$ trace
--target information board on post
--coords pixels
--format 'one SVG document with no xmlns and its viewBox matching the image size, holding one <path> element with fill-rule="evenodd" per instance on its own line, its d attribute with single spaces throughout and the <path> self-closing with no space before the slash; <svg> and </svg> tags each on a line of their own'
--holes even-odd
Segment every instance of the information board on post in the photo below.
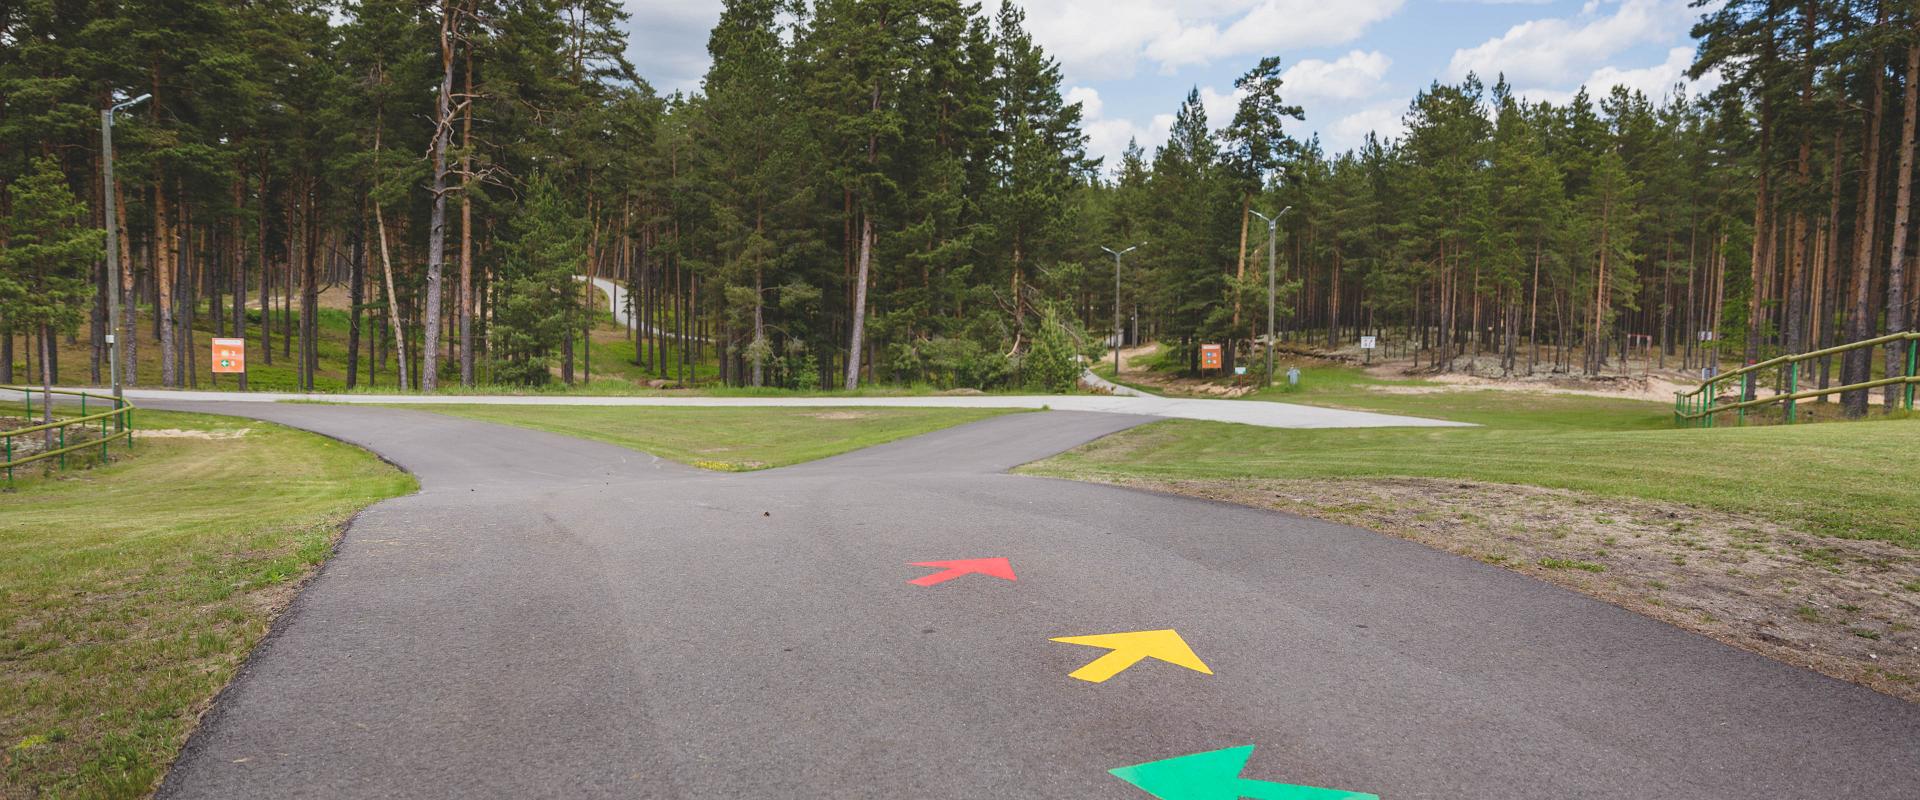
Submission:
<svg viewBox="0 0 1920 800">
<path fill-rule="evenodd" d="M 1376 349 L 1377 345 L 1377 336 L 1362 336 L 1360 340 L 1360 347 L 1365 350 L 1369 350 Z"/>
<path fill-rule="evenodd" d="M 1221 369 L 1223 364 L 1222 346 L 1218 344 L 1202 344 L 1201 349 L 1201 369 Z"/>
<path fill-rule="evenodd" d="M 216 373 L 245 373 L 245 340 L 240 338 L 213 338 L 211 345 L 211 372 Z"/>
</svg>

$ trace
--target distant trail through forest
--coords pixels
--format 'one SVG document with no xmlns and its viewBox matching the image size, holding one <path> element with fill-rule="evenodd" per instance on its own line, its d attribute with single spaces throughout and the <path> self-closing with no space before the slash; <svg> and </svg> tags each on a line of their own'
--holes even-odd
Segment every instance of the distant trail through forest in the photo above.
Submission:
<svg viewBox="0 0 1920 800">
<path fill-rule="evenodd" d="M 1255 745 L 1242 780 L 1220 775 L 1220 786 L 1315 785 L 1396 798 L 1503 800 L 1616 796 L 1909 798 L 1920 781 L 1920 707 L 1735 649 L 1502 569 L 1367 531 L 1267 511 L 1096 485 L 1004 474 L 1008 469 L 1154 418 L 1067 412 L 1008 415 L 807 464 L 757 473 L 708 473 L 614 446 L 413 410 L 350 405 L 185 402 L 143 401 L 142 405 L 274 420 L 367 446 L 419 476 L 422 492 L 368 508 L 194 735 L 160 791 L 160 798 L 1051 798 L 1141 798 L 1125 781 L 1152 781 L 1177 765 L 1238 765 Z"/>
</svg>

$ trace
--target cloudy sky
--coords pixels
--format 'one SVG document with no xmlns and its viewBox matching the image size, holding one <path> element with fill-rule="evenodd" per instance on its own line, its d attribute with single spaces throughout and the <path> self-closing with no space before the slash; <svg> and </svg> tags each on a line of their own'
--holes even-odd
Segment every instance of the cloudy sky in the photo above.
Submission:
<svg viewBox="0 0 1920 800">
<path fill-rule="evenodd" d="M 1685 0 L 1025 0 L 1031 31 L 1062 64 L 1070 99 L 1084 102 L 1092 150 L 1112 164 L 1130 137 L 1150 148 L 1164 141 L 1174 111 L 1189 90 L 1198 87 L 1216 128 L 1230 118 L 1234 104 L 1232 81 L 1266 55 L 1280 55 L 1286 68 L 1284 97 L 1305 108 L 1306 120 L 1296 126 L 1299 136 L 1317 133 L 1330 152 L 1352 148 L 1371 130 L 1394 135 L 1411 96 L 1434 80 L 1454 81 L 1473 71 L 1490 82 L 1501 72 L 1524 96 L 1561 101 L 1585 84 L 1599 94 L 1616 83 L 1636 87 L 1657 98 L 1666 96 L 1691 62 L 1695 46 L 1687 33 L 1698 14 Z M 706 67 L 706 32 L 717 18 L 722 0 L 626 0 L 633 30 L 631 59 L 657 88 L 695 90 Z M 1001 0 L 984 0 L 990 10 Z"/>
</svg>

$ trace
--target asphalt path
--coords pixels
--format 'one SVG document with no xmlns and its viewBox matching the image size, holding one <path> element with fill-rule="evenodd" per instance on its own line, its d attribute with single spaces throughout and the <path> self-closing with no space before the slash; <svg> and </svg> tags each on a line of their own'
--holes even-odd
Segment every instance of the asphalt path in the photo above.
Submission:
<svg viewBox="0 0 1920 800">
<path fill-rule="evenodd" d="M 236 403 L 308 402 L 371 405 L 449 405 L 472 404 L 535 406 L 844 408 L 849 407 L 910 408 L 988 408 L 1043 409 L 1227 422 L 1282 428 L 1471 427 L 1467 423 L 1352 410 L 1260 401 L 1169 398 L 1138 393 L 1134 396 L 1084 395 L 1007 395 L 991 394 L 861 397 L 724 397 L 677 395 L 620 396 L 555 395 L 343 394 L 271 392 L 235 392 L 128 388 L 124 396 L 142 407 L 195 402 Z"/>
<path fill-rule="evenodd" d="M 1920 707 L 1744 652 L 1511 572 L 1363 530 L 1231 505 L 1004 473 L 1009 468 L 1153 418 L 1061 412 L 1008 415 L 795 467 L 744 474 L 706 473 L 619 447 L 422 412 L 365 406 L 144 402 L 276 421 L 362 444 L 418 475 L 423 491 L 368 508 L 212 710 L 164 782 L 161 798 L 1147 798 L 1108 770 L 1220 748 L 1257 745 L 1244 778 L 1370 792 L 1386 799 L 1920 797 Z M 1213 674 L 1149 659 L 1100 684 L 1068 677 L 1106 652 L 1050 638 L 1174 628 Z M 937 571 L 912 562 L 1008 557 L 1018 581 L 974 574 L 924 588 L 908 581 Z M 1248 797 L 1289 797 L 1247 784 Z"/>
</svg>

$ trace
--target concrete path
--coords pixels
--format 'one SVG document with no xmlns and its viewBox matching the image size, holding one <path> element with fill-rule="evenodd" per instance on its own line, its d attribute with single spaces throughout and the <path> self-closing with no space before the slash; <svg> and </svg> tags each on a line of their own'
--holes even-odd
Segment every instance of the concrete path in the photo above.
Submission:
<svg viewBox="0 0 1920 800">
<path fill-rule="evenodd" d="M 603 278 L 590 278 L 575 274 L 575 280 L 590 281 L 594 287 L 605 295 L 614 320 L 618 324 L 624 327 L 632 327 L 627 301 L 628 292 L 625 287 L 614 281 Z M 643 323 L 639 327 L 653 335 L 673 335 L 671 333 Z M 690 337 L 703 341 L 707 340 L 703 337 Z"/>
<path fill-rule="evenodd" d="M 1091 389 L 1113 395 L 1135 397 L 1161 397 L 1156 395 L 1113 382 L 1098 375 L 1089 369 L 1083 369 L 1080 381 L 1082 385 Z"/>
<path fill-rule="evenodd" d="M 146 389 L 126 389 L 125 397 L 141 406 L 181 402 L 268 403 L 299 401 L 357 405 L 447 404 L 613 406 L 634 407 L 926 407 L 1050 409 L 1165 418 L 1177 418 L 1238 423 L 1281 428 L 1460 427 L 1467 423 L 1261 401 L 1185 399 L 1145 396 L 1039 395 L 975 395 L 887 397 L 774 397 L 494 395 L 393 395 L 254 392 L 249 393 Z"/>
<path fill-rule="evenodd" d="M 929 800 L 1146 798 L 1107 770 L 1221 748 L 1257 745 L 1245 778 L 1364 791 L 1392 800 L 1542 800 L 1632 797 L 1910 799 L 1920 795 L 1920 707 L 1759 657 L 1501 569 L 1366 531 L 1253 509 L 1092 485 L 1002 474 L 1005 469 L 1153 418 L 1064 412 L 1006 416 L 791 468 L 748 474 L 705 473 L 611 446 L 399 408 L 283 404 L 147 402 L 151 406 L 244 415 L 303 427 L 371 447 L 420 476 L 423 492 L 369 508 L 215 707 L 163 784 L 161 798 L 569 798 Z M 1068 677 L 1107 651 L 1049 639 L 1174 628 L 1213 674 L 1150 659 L 1098 684 Z M 1007 557 L 1017 581 L 975 574 L 924 588 L 908 581 L 939 571 L 912 562 Z M 1203 797 L 1289 797 L 1247 783 Z"/>
</svg>

